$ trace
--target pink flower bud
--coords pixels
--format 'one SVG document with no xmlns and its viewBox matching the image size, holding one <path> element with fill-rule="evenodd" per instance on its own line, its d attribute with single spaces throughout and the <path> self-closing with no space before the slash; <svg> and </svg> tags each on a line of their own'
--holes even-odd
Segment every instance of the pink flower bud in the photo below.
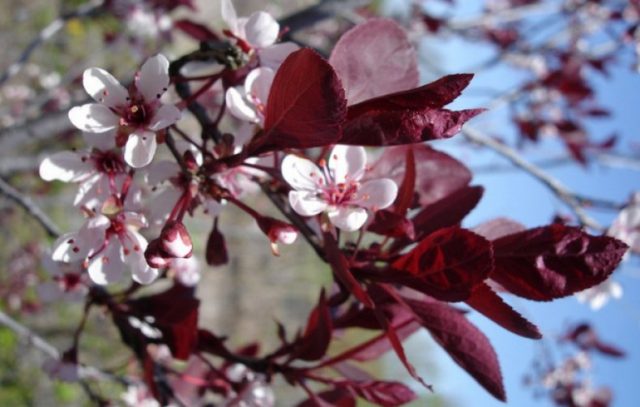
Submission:
<svg viewBox="0 0 640 407">
<path fill-rule="evenodd" d="M 168 221 L 162 231 L 160 237 L 162 250 L 170 257 L 175 258 L 185 258 L 191 256 L 193 247 L 189 233 L 183 224 L 177 221 Z"/>
<path fill-rule="evenodd" d="M 159 238 L 150 242 L 146 249 L 144 254 L 147 262 L 150 267 L 155 268 L 163 268 L 169 266 L 173 257 L 168 256 L 162 248 L 162 244 Z"/>
<path fill-rule="evenodd" d="M 282 243 L 288 245 L 294 243 L 297 238 L 298 232 L 293 226 L 285 222 L 269 217 L 261 217 L 257 219 L 258 225 L 263 232 L 268 237 L 271 242 L 272 250 L 274 255 L 279 255 L 277 244 Z"/>
</svg>

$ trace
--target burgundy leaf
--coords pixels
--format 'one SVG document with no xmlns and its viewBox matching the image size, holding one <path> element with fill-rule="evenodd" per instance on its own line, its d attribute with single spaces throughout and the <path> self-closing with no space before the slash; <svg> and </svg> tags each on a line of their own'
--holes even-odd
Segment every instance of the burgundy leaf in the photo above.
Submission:
<svg viewBox="0 0 640 407">
<path fill-rule="evenodd" d="M 404 350 L 401 337 L 393 324 L 391 325 L 384 315 L 378 309 L 374 309 L 374 312 L 381 326 L 385 330 L 386 336 L 391 346 L 399 359 L 405 367 L 410 375 L 427 389 L 431 390 L 432 386 L 426 383 L 417 373 L 414 366 L 409 361 Z"/>
<path fill-rule="evenodd" d="M 395 202 L 394 203 L 394 210 L 396 213 L 404 216 L 412 205 L 416 181 L 416 172 L 415 157 L 412 146 L 407 147 L 405 170 L 403 179 L 398 190 L 398 194 Z"/>
<path fill-rule="evenodd" d="M 192 21 L 187 19 L 181 19 L 173 23 L 174 27 L 180 30 L 189 36 L 200 42 L 209 41 L 214 41 L 218 40 L 218 36 L 210 30 L 206 26 Z"/>
<path fill-rule="evenodd" d="M 323 366 L 333 365 L 348 360 L 354 360 L 362 362 L 378 359 L 382 355 L 392 349 L 391 343 L 386 333 L 384 332 L 334 357 L 327 361 L 323 362 Z M 403 312 L 397 318 L 393 318 L 389 323 L 395 331 L 397 337 L 402 341 L 417 331 L 420 326 L 407 311 L 398 306 L 395 307 Z M 382 317 L 389 321 L 388 316 L 382 314 Z M 376 312 L 383 313 L 380 309 L 376 308 Z M 380 323 L 377 323 L 378 329 L 380 328 Z M 369 311 L 373 314 L 373 310 Z"/>
<path fill-rule="evenodd" d="M 224 235 L 218 230 L 218 219 L 216 217 L 213 228 L 208 237 L 206 248 L 206 261 L 208 265 L 215 266 L 223 265 L 228 263 L 228 254 Z"/>
<path fill-rule="evenodd" d="M 435 81 L 417 88 L 385 95 L 364 101 L 348 108 L 348 119 L 353 119 L 372 111 L 391 111 L 414 110 L 421 110 L 425 108 L 441 108 L 455 100 L 469 84 L 474 74 L 457 74 L 443 77 Z"/>
<path fill-rule="evenodd" d="M 173 356 L 178 359 L 185 360 L 190 356 L 197 343 L 197 331 L 199 300 L 193 297 L 193 290 L 178 284 L 165 291 L 151 296 L 149 296 L 127 302 L 131 315 L 159 330 L 162 334 L 160 341 L 168 346 Z"/>
<path fill-rule="evenodd" d="M 459 224 L 463 219 L 477 204 L 483 195 L 484 189 L 480 186 L 464 187 L 452 193 L 446 197 L 438 201 L 426 206 L 412 219 L 415 227 L 417 239 L 441 228 Z"/>
<path fill-rule="evenodd" d="M 486 284 L 481 284 L 474 289 L 471 296 L 466 300 L 467 304 L 490 319 L 504 328 L 518 335 L 529 338 L 536 339 L 540 339 L 542 336 L 537 327 L 523 317 L 510 306 L 506 303 Z"/>
<path fill-rule="evenodd" d="M 452 111 L 441 108 L 445 105 L 453 101 L 469 83 L 473 75 L 467 74 L 446 76 L 434 82 L 415 89 L 382 96 L 359 103 L 349 107 L 343 136 L 339 141 L 344 144 L 369 145 L 375 146 L 417 143 L 423 141 L 450 137 L 457 133 L 465 122 L 483 111 L 479 109 Z"/>
<path fill-rule="evenodd" d="M 394 269 L 407 273 L 409 278 L 394 273 L 389 279 L 409 286 L 431 296 L 444 301 L 458 301 L 465 300 L 470 296 L 473 289 L 488 277 L 493 267 L 493 259 L 491 245 L 486 239 L 470 231 L 456 227 L 450 227 L 439 230 L 423 239 L 415 248 L 395 261 L 392 265 Z"/>
<path fill-rule="evenodd" d="M 324 234 L 324 244 L 327 260 L 330 265 L 335 276 L 341 284 L 345 286 L 355 297 L 367 307 L 372 308 L 374 307 L 374 303 L 353 275 L 350 270 L 349 262 L 348 261 L 340 250 L 335 239 L 330 233 L 326 232 Z"/>
<path fill-rule="evenodd" d="M 297 407 L 316 407 L 320 406 L 342 407 L 356 407 L 356 402 L 355 398 L 350 391 L 343 386 L 338 386 L 331 390 L 324 391 L 315 395 L 315 400 L 310 398 L 298 404 Z M 324 405 L 320 404 L 324 402 Z"/>
<path fill-rule="evenodd" d="M 523 225 L 517 222 L 507 218 L 497 218 L 481 224 L 472 229 L 476 233 L 484 237 L 489 240 L 495 240 L 501 237 L 523 231 L 527 228 Z"/>
<path fill-rule="evenodd" d="M 417 143 L 430 140 L 448 138 L 458 133 L 464 124 L 472 118 L 483 112 L 482 108 L 457 111 L 442 109 L 423 108 L 419 110 L 371 110 L 346 122 L 343 129 L 343 137 L 338 141 L 342 144 L 373 146 L 386 146 Z"/>
<path fill-rule="evenodd" d="M 602 236 L 591 236 L 580 229 L 559 224 L 555 224 L 548 226 L 529 230 L 499 238 L 493 242 L 495 258 L 495 270 L 491 277 L 509 291 L 516 295 L 533 300 L 546 301 L 566 296 L 601 283 L 610 275 L 619 263 L 627 249 L 627 245 L 613 238 Z"/>
<path fill-rule="evenodd" d="M 346 101 L 343 88 L 335 72 L 326 60 L 310 49 L 301 49 L 290 54 L 280 67 L 274 79 L 266 106 L 264 132 L 248 149 L 254 153 L 258 150 L 262 152 L 272 149 L 295 148 L 305 148 L 328 145 L 337 142 L 341 136 L 341 128 L 346 112 Z"/>
<path fill-rule="evenodd" d="M 379 96 L 416 87 L 419 80 L 416 53 L 404 30 L 394 20 L 384 19 L 370 19 L 346 32 L 339 40 L 333 49 L 329 62 L 335 69 L 345 89 L 348 103 L 353 104 Z"/>
<path fill-rule="evenodd" d="M 324 290 L 322 290 L 318 304 L 311 313 L 308 319 L 306 327 L 302 336 L 299 340 L 300 347 L 293 353 L 292 357 L 295 358 L 308 361 L 314 361 L 320 359 L 325 355 L 331 341 L 333 329 L 332 325 L 332 321 L 329 308 L 325 296 Z"/>
<path fill-rule="evenodd" d="M 465 216 L 475 207 L 481 198 L 484 191 L 483 187 L 477 186 L 466 186 L 433 203 L 425 206 L 412 218 L 415 234 L 415 239 L 419 240 L 432 233 L 440 229 L 460 224 Z M 399 238 L 391 245 L 391 251 L 396 251 L 401 249 L 412 242 L 404 238 Z"/>
<path fill-rule="evenodd" d="M 467 186 L 471 180 L 471 173 L 465 165 L 445 153 L 436 150 L 425 144 L 397 146 L 386 148 L 381 156 L 373 166 L 369 176 L 373 178 L 386 177 L 393 179 L 397 185 L 402 185 L 406 177 L 405 173 L 407 169 L 406 163 L 408 150 L 412 150 L 415 164 L 415 191 L 419 196 L 420 205 L 425 206 L 441 199 L 463 187 Z"/>
<path fill-rule="evenodd" d="M 393 237 L 399 237 L 411 240 L 415 239 L 415 233 L 413 223 L 403 215 L 398 214 L 389 210 L 380 210 L 375 212 L 374 217 L 367 227 L 367 230 L 378 234 Z"/>
<path fill-rule="evenodd" d="M 359 383 L 352 383 L 350 387 L 361 397 L 372 403 L 387 407 L 399 406 L 414 400 L 418 397 L 410 388 L 403 384 L 398 382 L 372 381 L 371 382 Z"/>
<path fill-rule="evenodd" d="M 489 341 L 481 331 L 467 320 L 461 312 L 450 306 L 434 300 L 420 300 L 404 299 L 418 317 L 423 326 L 429 330 L 433 337 L 453 359 L 457 363 L 484 387 L 490 393 L 499 400 L 506 401 L 506 397 L 499 363 L 495 352 Z"/>
</svg>

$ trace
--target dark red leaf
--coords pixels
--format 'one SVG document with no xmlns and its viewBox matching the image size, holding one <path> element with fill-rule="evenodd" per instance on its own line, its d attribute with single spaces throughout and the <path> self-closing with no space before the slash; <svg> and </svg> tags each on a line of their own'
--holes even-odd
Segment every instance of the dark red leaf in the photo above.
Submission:
<svg viewBox="0 0 640 407">
<path fill-rule="evenodd" d="M 346 101 L 343 88 L 335 72 L 328 62 L 315 52 L 309 49 L 301 49 L 290 54 L 280 67 L 275 76 L 267 102 L 263 135 L 247 148 L 254 153 L 258 150 L 262 152 L 272 149 L 295 148 L 305 148 L 328 145 L 337 142 L 341 136 L 341 127 L 346 114 Z"/>
<path fill-rule="evenodd" d="M 406 162 L 408 150 L 412 150 L 415 164 L 415 191 L 419 196 L 419 203 L 423 206 L 433 203 L 468 185 L 472 177 L 470 172 L 465 165 L 448 155 L 432 148 L 426 144 L 397 146 L 386 148 L 381 156 L 374 165 L 370 173 L 372 178 L 385 177 L 393 179 L 400 186 L 406 177 Z"/>
<path fill-rule="evenodd" d="M 404 176 L 399 188 L 397 197 L 394 203 L 394 212 L 404 216 L 412 205 L 416 181 L 416 172 L 415 157 L 412 146 L 408 146 L 406 154 L 406 159 Z"/>
<path fill-rule="evenodd" d="M 517 222 L 507 218 L 497 218 L 481 224 L 472 229 L 476 233 L 484 237 L 489 240 L 494 240 L 504 236 L 520 232 L 526 230 L 525 226 Z"/>
<path fill-rule="evenodd" d="M 418 317 L 423 326 L 429 330 L 433 337 L 453 359 L 457 363 L 484 387 L 490 393 L 499 400 L 506 401 L 506 397 L 499 363 L 495 352 L 489 341 L 481 331 L 467 320 L 461 312 L 450 306 L 431 299 L 420 300 L 404 299 Z"/>
<path fill-rule="evenodd" d="M 455 100 L 469 84 L 474 74 L 458 74 L 456 75 L 448 75 L 428 84 L 412 89 L 381 96 L 348 107 L 348 119 L 354 119 L 372 111 L 395 111 L 412 110 L 416 111 L 428 108 L 441 108 Z"/>
<path fill-rule="evenodd" d="M 392 407 L 401 405 L 414 400 L 418 397 L 410 388 L 403 384 L 398 382 L 372 381 L 371 382 L 357 383 L 353 383 L 349 386 L 360 396 L 370 402 L 386 407 Z"/>
<path fill-rule="evenodd" d="M 443 228 L 460 224 L 465 216 L 475 207 L 483 195 L 484 189 L 479 186 L 466 186 L 433 203 L 425 206 L 416 214 L 412 220 L 415 233 L 415 239 L 419 240 L 436 231 Z M 412 242 L 405 238 L 398 238 L 393 243 L 391 247 L 391 251 L 398 251 Z"/>
<path fill-rule="evenodd" d="M 213 228 L 208 237 L 206 249 L 206 261 L 208 265 L 215 266 L 223 265 L 228 263 L 228 254 L 224 235 L 218 230 L 218 220 L 216 217 Z"/>
<path fill-rule="evenodd" d="M 464 218 L 477 204 L 483 195 L 484 189 L 480 186 L 469 186 L 460 189 L 440 200 L 424 207 L 413 219 L 417 239 L 428 234 L 441 228 L 459 224 Z"/>
<path fill-rule="evenodd" d="M 467 304 L 504 328 L 518 335 L 529 338 L 536 339 L 540 339 L 542 336 L 537 327 L 523 317 L 510 306 L 506 303 L 486 284 L 480 284 L 474 290 L 471 296 L 466 300 Z"/>
<path fill-rule="evenodd" d="M 409 286 L 431 296 L 444 301 L 458 301 L 465 300 L 470 296 L 473 289 L 488 277 L 493 268 L 493 261 L 491 245 L 486 239 L 470 231 L 456 227 L 449 227 L 438 231 L 426 237 L 412 250 L 395 261 L 391 266 L 395 269 L 409 274 L 406 279 L 402 274 L 393 274 L 389 279 Z"/>
<path fill-rule="evenodd" d="M 393 237 L 400 237 L 412 240 L 415 238 L 415 233 L 413 223 L 403 215 L 398 214 L 388 210 L 380 210 L 375 213 L 373 220 L 367 227 L 367 230 L 378 234 Z"/>
<path fill-rule="evenodd" d="M 479 109 L 452 111 L 441 108 L 459 96 L 462 90 L 467 86 L 473 75 L 467 74 L 446 76 L 434 82 L 415 89 L 382 96 L 359 103 L 349 107 L 343 137 L 339 140 L 343 144 L 370 145 L 374 146 L 418 143 L 422 141 L 450 137 L 457 133 L 465 122 L 483 111 Z"/>
<path fill-rule="evenodd" d="M 381 326 L 385 331 L 386 336 L 392 348 L 401 362 L 405 367 L 410 375 L 427 389 L 431 390 L 431 385 L 427 384 L 417 373 L 414 366 L 409 361 L 404 350 L 402 343 L 402 339 L 398 334 L 398 332 L 393 324 L 390 324 L 385 315 L 377 309 L 373 310 Z"/>
<path fill-rule="evenodd" d="M 324 391 L 315 395 L 315 400 L 311 398 L 304 401 L 298 404 L 297 407 L 318 407 L 319 405 L 322 407 L 356 407 L 356 399 L 349 390 L 342 386 L 340 386 L 330 390 Z"/>
<path fill-rule="evenodd" d="M 327 260 L 330 265 L 335 276 L 341 284 L 345 286 L 355 297 L 367 307 L 372 308 L 374 307 L 374 303 L 353 275 L 350 270 L 349 262 L 348 261 L 340 250 L 334 237 L 328 232 L 324 232 L 324 244 Z"/>
<path fill-rule="evenodd" d="M 330 359 L 329 363 L 324 361 L 323 365 L 327 366 L 336 364 L 346 360 L 354 360 L 362 362 L 378 359 L 382 355 L 392 349 L 392 345 L 386 333 L 384 332 Z M 406 310 L 398 306 L 394 306 L 401 312 L 391 320 L 387 315 L 382 315 L 394 329 L 397 337 L 402 341 L 417 331 L 420 326 Z M 376 307 L 376 311 L 383 314 L 382 310 Z M 376 325 L 380 330 L 380 322 Z M 368 311 L 373 314 L 373 310 Z"/>
<path fill-rule="evenodd" d="M 493 242 L 495 258 L 495 270 L 491 277 L 509 291 L 519 296 L 533 300 L 546 301 L 566 296 L 601 283 L 610 275 L 619 263 L 627 249 L 627 245 L 613 238 L 602 236 L 591 236 L 580 229 L 559 224 L 529 230 L 499 238 Z"/>
<path fill-rule="evenodd" d="M 336 71 L 344 86 L 349 104 L 353 104 L 379 96 L 416 87 L 419 80 L 416 53 L 404 30 L 395 21 L 388 19 L 370 19 L 346 32 L 338 41 L 334 47 L 329 61 Z"/>
<path fill-rule="evenodd" d="M 333 331 L 332 320 L 325 296 L 324 290 L 322 290 L 318 304 L 311 313 L 308 319 L 306 327 L 302 336 L 298 341 L 300 345 L 292 354 L 293 358 L 309 361 L 314 361 L 320 359 L 325 355 L 331 341 Z"/>
<path fill-rule="evenodd" d="M 209 28 L 201 24 L 192 21 L 187 19 L 181 19 L 173 23 L 174 27 L 180 30 L 189 36 L 200 42 L 209 41 L 214 41 L 218 40 L 218 36 L 212 32 Z"/>
<path fill-rule="evenodd" d="M 148 323 L 158 329 L 162 334 L 160 341 L 168 346 L 173 356 L 178 359 L 185 360 L 190 356 L 197 343 L 197 331 L 199 300 L 193 296 L 193 290 L 178 284 L 167 290 L 158 294 L 130 301 L 127 304 L 132 315 L 145 322 L 152 316 L 153 321 Z"/>
<path fill-rule="evenodd" d="M 458 133 L 464 124 L 472 118 L 483 112 L 482 108 L 457 111 L 442 109 L 423 108 L 412 110 L 372 110 L 347 121 L 343 128 L 343 137 L 338 141 L 342 144 L 373 146 L 386 146 L 417 143 L 437 139 L 448 138 Z"/>
</svg>

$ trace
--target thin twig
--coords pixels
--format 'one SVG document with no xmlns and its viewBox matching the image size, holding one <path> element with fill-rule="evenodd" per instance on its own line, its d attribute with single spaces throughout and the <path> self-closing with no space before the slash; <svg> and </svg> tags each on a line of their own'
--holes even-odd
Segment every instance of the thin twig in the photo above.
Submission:
<svg viewBox="0 0 640 407">
<path fill-rule="evenodd" d="M 605 230 L 599 223 L 588 215 L 583 207 L 584 202 L 581 201 L 580 197 L 559 181 L 548 174 L 542 169 L 524 159 L 518 152 L 507 145 L 500 142 L 484 134 L 473 126 L 467 125 L 461 131 L 468 140 L 489 148 L 510 161 L 515 165 L 539 180 L 570 208 L 582 225 L 601 232 Z"/>
<path fill-rule="evenodd" d="M 0 324 L 6 327 L 15 333 L 29 344 L 40 351 L 47 356 L 54 359 L 60 359 L 61 353 L 56 347 L 30 329 L 0 310 Z M 134 383 L 134 381 L 124 376 L 117 376 L 94 367 L 88 366 L 78 366 L 78 371 L 80 378 L 105 379 L 117 382 L 124 385 Z"/>
<path fill-rule="evenodd" d="M 0 177 L 0 193 L 16 203 L 27 211 L 28 214 L 36 220 L 51 237 L 58 237 L 61 233 L 57 226 L 55 224 L 38 206 L 34 204 L 32 200 L 9 184 Z"/>
<path fill-rule="evenodd" d="M 64 27 L 69 20 L 76 18 L 85 17 L 94 13 L 103 6 L 105 0 L 92 0 L 72 11 L 62 15 L 50 23 L 38 33 L 36 37 L 28 44 L 16 61 L 12 63 L 0 77 L 0 86 L 2 86 L 10 79 L 21 71 L 28 61 L 35 50 L 40 46 L 50 39 Z"/>
</svg>

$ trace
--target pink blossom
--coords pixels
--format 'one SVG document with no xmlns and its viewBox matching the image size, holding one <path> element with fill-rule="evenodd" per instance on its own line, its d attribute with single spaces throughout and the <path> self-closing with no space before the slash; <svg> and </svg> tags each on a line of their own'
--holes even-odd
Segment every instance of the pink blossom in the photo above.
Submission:
<svg viewBox="0 0 640 407">
<path fill-rule="evenodd" d="M 76 232 L 67 233 L 58 238 L 54 245 L 52 256 L 52 260 L 66 262 L 84 261 L 91 279 L 96 284 L 104 285 L 113 283 L 121 279 L 125 269 L 130 268 L 135 281 L 145 285 L 154 281 L 158 275 L 158 270 L 148 267 L 143 254 L 147 246 L 147 240 L 137 232 L 139 228 L 147 226 L 146 218 L 139 213 L 122 210 L 108 216 L 104 214 L 97 214 L 87 220 L 83 226 Z"/>
<path fill-rule="evenodd" d="M 76 127 L 84 131 L 96 133 L 107 133 L 114 130 L 118 131 L 116 139 L 118 146 L 124 146 L 124 160 L 131 166 L 135 168 L 143 167 L 149 164 L 153 158 L 157 147 L 156 132 L 171 125 L 181 118 L 181 111 L 173 104 L 161 104 L 160 98 L 169 85 L 170 79 L 168 73 L 169 62 L 164 56 L 159 54 L 149 59 L 145 62 L 136 76 L 134 86 L 128 91 L 109 73 L 99 68 L 91 68 L 84 71 L 83 84 L 86 91 L 97 103 L 90 103 L 70 109 L 69 118 Z"/>
<path fill-rule="evenodd" d="M 88 149 L 57 152 L 42 161 L 39 168 L 40 177 L 46 181 L 56 180 L 64 182 L 73 182 L 79 184 L 79 188 L 74 200 L 74 206 L 97 212 L 104 201 L 121 189 L 127 178 L 127 168 L 120 151 L 116 150 L 114 140 L 102 137 L 98 134 L 85 134 L 85 139 L 92 147 Z M 140 194 L 139 188 L 135 185 L 131 185 L 125 206 L 132 207 L 139 204 Z"/>
<path fill-rule="evenodd" d="M 248 17 L 238 17 L 231 0 L 222 0 L 222 17 L 229 29 L 226 33 L 229 37 L 235 39 L 239 47 L 247 54 L 257 53 L 261 66 L 277 69 L 287 56 L 299 48 L 296 44 L 290 42 L 276 43 L 280 33 L 280 26 L 273 16 L 266 12 L 262 11 L 255 12 Z"/>
<path fill-rule="evenodd" d="M 636 192 L 633 196 L 630 202 L 625 208 L 621 210 L 609 229 L 607 234 L 621 240 L 627 244 L 630 252 L 640 253 L 640 192 Z"/>
<path fill-rule="evenodd" d="M 299 214 L 305 216 L 312 216 L 326 212 L 331 222 L 337 227 L 346 231 L 354 231 L 362 227 L 368 218 L 367 210 L 374 211 L 388 207 L 392 204 L 396 197 L 398 189 L 394 181 L 388 178 L 383 178 L 361 181 L 365 174 L 367 158 L 365 148 L 358 146 L 350 146 L 336 145 L 331 153 L 328 164 L 321 163 L 321 168 L 309 160 L 293 155 L 286 156 L 282 163 L 282 173 L 285 180 L 289 183 L 293 190 L 289 192 L 289 201 L 293 209 Z"/>
<path fill-rule="evenodd" d="M 275 74 L 272 69 L 263 67 L 252 70 L 247 76 L 245 80 L 244 87 L 229 88 L 226 93 L 226 103 L 229 110 L 232 115 L 241 120 L 264 126 L 264 115 L 269 94 Z"/>
</svg>

